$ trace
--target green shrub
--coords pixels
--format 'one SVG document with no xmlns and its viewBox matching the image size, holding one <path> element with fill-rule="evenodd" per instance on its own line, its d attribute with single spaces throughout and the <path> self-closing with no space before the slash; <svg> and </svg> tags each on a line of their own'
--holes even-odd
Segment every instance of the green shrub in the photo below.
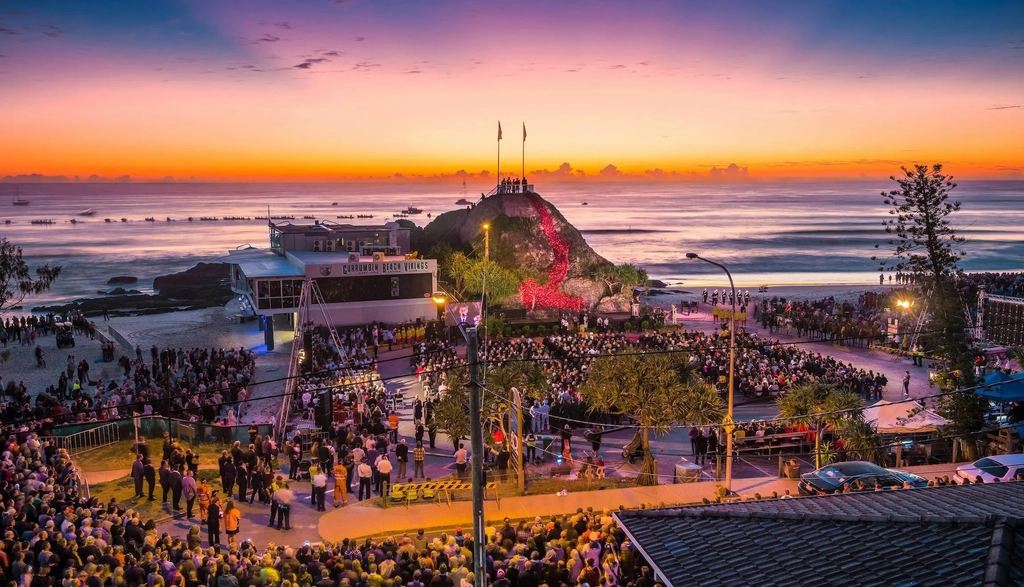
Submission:
<svg viewBox="0 0 1024 587">
<path fill-rule="evenodd" d="M 524 337 L 527 337 L 531 335 L 532 330 L 530 326 L 525 324 L 522 328 L 521 332 Z"/>
<path fill-rule="evenodd" d="M 537 333 L 539 336 L 543 336 L 547 334 L 548 328 L 544 325 L 542 324 L 537 326 Z"/>
<path fill-rule="evenodd" d="M 623 330 L 627 332 L 632 332 L 633 328 L 633 324 L 629 321 L 625 321 L 623 325 Z"/>
<path fill-rule="evenodd" d="M 641 329 L 645 331 L 650 329 L 650 321 L 648 320 L 643 320 L 641 323 Z"/>
</svg>

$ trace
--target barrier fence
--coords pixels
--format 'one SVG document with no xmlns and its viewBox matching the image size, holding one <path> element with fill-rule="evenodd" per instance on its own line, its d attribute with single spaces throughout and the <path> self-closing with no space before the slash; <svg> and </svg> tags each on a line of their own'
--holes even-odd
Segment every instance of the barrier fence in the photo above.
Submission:
<svg viewBox="0 0 1024 587">
<path fill-rule="evenodd" d="M 46 439 L 52 439 L 59 448 L 67 448 L 70 454 L 76 454 L 125 440 L 134 440 L 137 426 L 139 436 L 150 438 L 163 438 L 164 433 L 170 433 L 171 437 L 192 445 L 206 443 L 229 444 L 238 441 L 245 445 L 250 442 L 249 425 L 224 426 L 152 416 L 146 416 L 106 423 L 98 422 L 60 426 L 52 429 Z M 257 434 L 264 436 L 274 432 L 271 424 L 256 424 Z"/>
<path fill-rule="evenodd" d="M 1024 345 L 1024 298 L 1016 298 L 982 293 L 983 324 L 985 329 L 985 339 L 992 343 L 1007 346 L 1013 346 Z"/>
<path fill-rule="evenodd" d="M 67 434 L 56 434 L 43 437 L 43 440 L 50 440 L 56 447 L 66 449 L 71 456 L 93 449 L 120 442 L 120 430 L 117 423 L 107 423 Z"/>
</svg>

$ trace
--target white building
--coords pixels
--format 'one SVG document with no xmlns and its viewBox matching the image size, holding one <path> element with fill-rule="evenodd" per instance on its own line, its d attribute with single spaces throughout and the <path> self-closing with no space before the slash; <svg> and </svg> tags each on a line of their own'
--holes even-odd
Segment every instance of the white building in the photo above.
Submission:
<svg viewBox="0 0 1024 587">
<path fill-rule="evenodd" d="M 314 280 L 323 296 L 330 325 L 338 326 L 367 324 L 373 322 L 388 324 L 435 320 L 438 312 L 431 297 L 437 286 L 437 266 L 435 260 L 407 259 L 411 230 L 393 222 L 378 226 L 357 226 L 316 220 L 313 224 L 270 223 L 270 249 L 248 248 L 230 251 L 225 261 L 231 264 L 233 292 L 245 296 L 256 313 L 264 317 L 268 330 L 294 327 L 304 280 Z M 324 322 L 322 313 L 314 306 L 309 317 L 319 325 Z"/>
</svg>

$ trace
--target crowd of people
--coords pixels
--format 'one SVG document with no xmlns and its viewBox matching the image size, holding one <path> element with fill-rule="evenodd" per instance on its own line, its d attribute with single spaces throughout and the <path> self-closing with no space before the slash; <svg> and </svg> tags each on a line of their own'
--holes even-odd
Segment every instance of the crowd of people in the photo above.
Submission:
<svg viewBox="0 0 1024 587">
<path fill-rule="evenodd" d="M 0 387 L 7 399 L 0 407 L 0 421 L 11 422 L 31 419 L 44 421 L 49 425 L 113 420 L 131 415 L 167 415 L 178 419 L 210 423 L 235 424 L 248 399 L 248 389 L 254 380 L 255 354 L 247 349 L 159 349 L 154 345 L 151 349 L 149 363 L 144 360 L 142 349 L 137 346 L 134 360 L 123 355 L 118 362 L 121 373 L 119 377 L 106 381 L 90 377 L 90 361 L 69 354 L 62 367 L 51 363 L 49 368 L 60 368 L 54 375 L 54 383 L 42 390 L 29 390 L 23 382 L 5 381 L 0 377 Z"/>
<path fill-rule="evenodd" d="M 192 525 L 184 537 L 158 532 L 156 523 L 130 508 L 79 496 L 77 474 L 66 453 L 30 434 L 8 436 L 2 453 L 0 495 L 6 507 L 1 515 L 5 534 L 0 542 L 0 576 L 7 585 L 22 587 L 213 587 L 252 586 L 275 587 L 467 587 L 473 583 L 473 539 L 460 529 L 429 537 L 423 530 L 381 540 L 306 543 L 298 548 L 240 540 L 241 515 L 227 489 L 223 500 L 204 480 L 195 481 L 192 470 L 186 468 L 184 490 L 172 497 L 200 504 L 200 523 Z M 654 587 L 652 571 L 608 511 L 579 510 L 574 514 L 516 523 L 507 519 L 500 525 L 487 528 L 484 567 L 489 583 L 506 587 L 626 585 Z M 287 524 L 288 482 L 278 479 L 276 508 Z M 232 465 L 237 457 L 225 454 L 224 460 Z M 243 467 L 248 456 L 243 452 L 238 461 Z M 221 543 L 221 529 L 228 537 Z"/>
<path fill-rule="evenodd" d="M 887 320 L 883 311 L 888 295 L 866 293 L 859 296 L 857 303 L 841 302 L 832 297 L 811 301 L 790 301 L 777 297 L 766 299 L 754 306 L 754 319 L 771 333 L 783 333 L 813 340 L 837 341 L 849 346 L 865 347 L 883 341 L 886 335 Z"/>
<path fill-rule="evenodd" d="M 27 346 L 35 345 L 37 338 L 47 336 L 55 332 L 58 324 L 69 324 L 74 334 L 95 338 L 96 327 L 94 322 L 89 321 L 81 312 L 74 311 L 65 317 L 57 315 L 51 312 L 43 315 L 35 314 L 16 316 L 9 316 L 0 320 L 0 345 L 6 347 L 13 344 Z"/>
</svg>

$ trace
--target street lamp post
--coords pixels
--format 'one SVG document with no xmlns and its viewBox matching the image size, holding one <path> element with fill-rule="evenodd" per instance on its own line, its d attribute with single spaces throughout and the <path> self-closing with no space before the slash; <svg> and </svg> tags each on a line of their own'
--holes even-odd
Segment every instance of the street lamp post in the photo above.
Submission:
<svg viewBox="0 0 1024 587">
<path fill-rule="evenodd" d="M 442 292 L 432 294 L 432 299 L 438 306 L 439 312 L 446 307 L 455 322 L 467 344 L 467 359 L 470 375 L 470 416 L 472 461 L 471 486 L 472 490 L 473 540 L 474 587 L 485 587 L 487 583 L 485 562 L 486 556 L 486 544 L 484 508 L 484 488 L 486 484 L 485 474 L 483 470 L 483 434 L 481 412 L 481 401 L 482 387 L 480 383 L 480 377 L 477 327 L 466 328 L 464 324 L 460 324 L 450 306 L 446 306 L 447 296 Z"/>
<path fill-rule="evenodd" d="M 702 257 L 695 253 L 687 253 L 686 258 L 692 260 L 700 260 L 720 268 L 725 272 L 729 280 L 732 293 L 732 310 L 730 318 L 730 330 L 728 392 L 726 424 L 727 435 L 726 442 L 726 489 L 731 492 L 733 453 L 733 430 L 734 392 L 735 348 L 736 292 L 731 274 L 727 268 L 721 264 Z"/>
<path fill-rule="evenodd" d="M 485 222 L 482 226 L 485 236 L 485 261 L 489 261 L 489 234 L 490 224 Z"/>
</svg>

